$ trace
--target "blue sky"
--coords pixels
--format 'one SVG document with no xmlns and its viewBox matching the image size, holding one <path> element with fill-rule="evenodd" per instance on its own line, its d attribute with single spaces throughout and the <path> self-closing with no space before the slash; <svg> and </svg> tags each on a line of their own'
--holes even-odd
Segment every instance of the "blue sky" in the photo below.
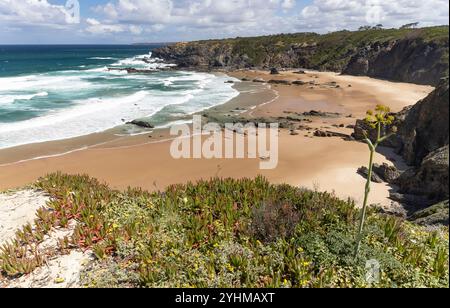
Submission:
<svg viewBox="0 0 450 308">
<path fill-rule="evenodd" d="M 363 25 L 374 25 L 380 23 L 387 27 L 398 27 L 409 22 L 419 22 L 423 26 L 448 24 L 449 7 L 448 0 L 266 0 L 0 0 L 0 44 L 58 44 L 161 42 L 244 36 L 309 31 L 324 33 L 343 29 L 354 30 Z M 78 1 L 80 9 L 79 19 L 76 11 L 72 9 Z"/>
</svg>

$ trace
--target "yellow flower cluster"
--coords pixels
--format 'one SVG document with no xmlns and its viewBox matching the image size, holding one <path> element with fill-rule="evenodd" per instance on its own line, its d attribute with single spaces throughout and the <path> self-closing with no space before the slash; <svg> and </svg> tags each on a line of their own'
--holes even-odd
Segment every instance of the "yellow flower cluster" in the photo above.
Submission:
<svg viewBox="0 0 450 308">
<path fill-rule="evenodd" d="M 391 115 L 391 111 L 389 107 L 384 105 L 377 105 L 375 109 L 375 111 L 370 110 L 368 111 L 367 112 L 365 120 L 372 128 L 376 128 L 378 124 L 385 125 L 390 125 L 394 122 L 395 118 Z"/>
</svg>

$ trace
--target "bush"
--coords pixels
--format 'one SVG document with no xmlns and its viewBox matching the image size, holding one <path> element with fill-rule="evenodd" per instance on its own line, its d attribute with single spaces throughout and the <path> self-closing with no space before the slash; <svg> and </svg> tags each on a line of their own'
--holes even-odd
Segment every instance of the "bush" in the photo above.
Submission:
<svg viewBox="0 0 450 308">
<path fill-rule="evenodd" d="M 298 213 L 292 205 L 288 203 L 266 202 L 260 207 L 255 207 L 251 227 L 253 236 L 257 239 L 266 243 L 274 242 L 280 239 L 288 239 L 294 234 L 296 227 L 300 219 Z"/>
</svg>

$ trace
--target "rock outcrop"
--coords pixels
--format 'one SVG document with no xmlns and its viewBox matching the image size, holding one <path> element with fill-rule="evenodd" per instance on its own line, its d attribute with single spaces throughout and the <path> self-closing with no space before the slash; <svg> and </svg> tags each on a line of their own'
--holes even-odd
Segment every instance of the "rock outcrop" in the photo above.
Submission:
<svg viewBox="0 0 450 308">
<path fill-rule="evenodd" d="M 440 83 L 436 89 L 426 98 L 418 103 L 409 110 L 404 120 L 399 127 L 398 136 L 401 140 L 401 148 L 399 149 L 408 164 L 418 166 L 424 158 L 432 152 L 449 144 L 449 80 L 445 77 Z"/>
<path fill-rule="evenodd" d="M 296 68 L 333 71 L 354 75 L 362 75 L 390 80 L 435 85 L 439 83 L 440 78 L 448 74 L 448 26 L 401 30 L 391 29 L 366 31 L 367 33 L 343 31 L 321 35 L 313 33 L 302 33 L 250 38 L 241 38 L 222 40 L 214 40 L 172 44 L 152 51 L 154 56 L 176 64 L 180 67 L 200 69 L 234 69 L 257 68 L 269 70 L 273 68 Z"/>
<path fill-rule="evenodd" d="M 362 167 L 357 170 L 357 173 L 364 177 L 366 180 L 368 177 L 369 173 L 369 169 L 366 167 Z M 372 182 L 377 183 L 383 183 L 383 179 L 379 176 L 378 175 L 376 172 L 372 172 L 371 179 Z"/>
<path fill-rule="evenodd" d="M 395 183 L 395 181 L 399 178 L 401 174 L 400 172 L 396 167 L 385 164 L 380 165 L 378 164 L 374 164 L 372 174 L 371 181 L 377 183 L 381 183 L 385 182 L 390 183 Z M 360 167 L 357 172 L 362 176 L 367 179 L 369 171 L 367 167 Z"/>
<path fill-rule="evenodd" d="M 385 182 L 389 183 L 393 183 L 400 177 L 401 173 L 395 166 L 389 166 L 388 164 L 384 163 L 382 165 L 376 164 L 374 164 L 373 169 L 376 174 Z"/>
<path fill-rule="evenodd" d="M 449 198 L 449 147 L 448 145 L 429 154 L 422 162 L 418 168 L 412 168 L 401 175 L 395 182 L 400 188 L 400 192 L 410 194 L 426 196 L 429 200 L 429 205 Z"/>
<path fill-rule="evenodd" d="M 420 211 L 418 211 L 411 216 L 409 219 L 421 225 L 429 226 L 442 225 L 449 226 L 449 200 L 446 200 Z"/>
</svg>

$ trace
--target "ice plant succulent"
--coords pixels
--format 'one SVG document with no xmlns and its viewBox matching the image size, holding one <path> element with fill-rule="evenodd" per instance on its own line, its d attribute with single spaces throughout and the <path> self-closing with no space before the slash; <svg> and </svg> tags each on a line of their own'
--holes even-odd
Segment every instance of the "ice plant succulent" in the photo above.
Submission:
<svg viewBox="0 0 450 308">
<path fill-rule="evenodd" d="M 392 125 L 395 119 L 391 114 L 391 111 L 389 107 L 382 105 L 376 105 L 375 111 L 369 110 L 365 119 L 365 121 L 372 129 L 376 129 L 376 137 L 374 141 L 372 141 L 365 131 L 365 141 L 368 145 L 370 153 L 367 181 L 365 188 L 364 200 L 360 218 L 358 232 L 356 242 L 355 257 L 358 256 L 361 246 L 365 221 L 367 213 L 367 204 L 371 188 L 370 188 L 373 170 L 373 159 L 378 146 L 383 142 L 395 134 L 397 128 L 393 127 L 391 133 L 384 134 L 383 131 L 386 126 Z"/>
</svg>

